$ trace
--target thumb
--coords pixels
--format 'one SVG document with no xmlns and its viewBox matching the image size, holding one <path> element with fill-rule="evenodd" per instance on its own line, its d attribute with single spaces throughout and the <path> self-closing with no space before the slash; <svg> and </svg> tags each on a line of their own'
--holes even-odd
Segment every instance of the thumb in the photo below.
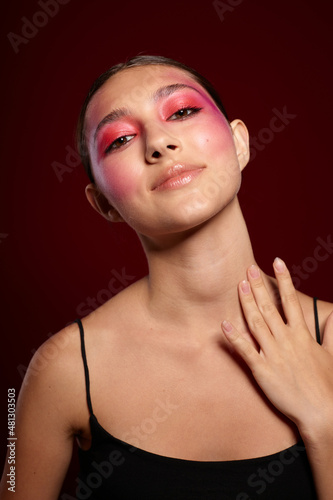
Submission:
<svg viewBox="0 0 333 500">
<path fill-rule="evenodd" d="M 333 311 L 327 318 L 324 330 L 322 346 L 331 353 L 333 354 Z"/>
</svg>

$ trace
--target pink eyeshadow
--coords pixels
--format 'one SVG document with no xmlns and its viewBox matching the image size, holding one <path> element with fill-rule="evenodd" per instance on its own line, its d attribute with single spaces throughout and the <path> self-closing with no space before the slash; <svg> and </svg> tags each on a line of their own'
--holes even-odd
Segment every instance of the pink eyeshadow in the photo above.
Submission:
<svg viewBox="0 0 333 500">
<path fill-rule="evenodd" d="M 189 92 L 189 95 L 183 94 L 185 93 L 175 95 L 169 98 L 162 106 L 162 116 L 165 120 L 169 117 L 179 109 L 187 107 L 202 107 L 202 98 L 199 96 L 193 95 L 193 92 Z"/>
<path fill-rule="evenodd" d="M 100 160 L 103 156 L 105 151 L 109 145 L 118 138 L 122 136 L 128 135 L 132 135 L 135 133 L 133 130 L 121 128 L 119 126 L 115 127 L 110 126 L 109 128 L 107 127 L 102 133 L 101 131 L 101 136 L 98 140 L 98 159 Z"/>
</svg>

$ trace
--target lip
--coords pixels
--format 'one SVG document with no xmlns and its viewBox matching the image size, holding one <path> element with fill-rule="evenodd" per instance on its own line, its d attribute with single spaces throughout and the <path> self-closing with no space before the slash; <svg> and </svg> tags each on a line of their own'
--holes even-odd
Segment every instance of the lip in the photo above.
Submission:
<svg viewBox="0 0 333 500">
<path fill-rule="evenodd" d="M 176 189 L 185 185 L 190 182 L 200 174 L 204 167 L 200 167 L 191 165 L 176 164 L 168 169 L 157 179 L 152 188 L 152 190 L 157 190 Z"/>
</svg>

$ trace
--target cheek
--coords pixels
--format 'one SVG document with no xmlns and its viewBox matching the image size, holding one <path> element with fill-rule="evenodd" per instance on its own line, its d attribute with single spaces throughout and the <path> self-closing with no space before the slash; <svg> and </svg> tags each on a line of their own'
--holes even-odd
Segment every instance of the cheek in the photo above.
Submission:
<svg viewBox="0 0 333 500">
<path fill-rule="evenodd" d="M 121 162 L 116 160 L 112 162 L 112 166 L 105 167 L 102 172 L 99 172 L 96 177 L 97 182 L 111 203 L 111 205 L 114 200 L 117 204 L 129 199 L 136 193 L 139 183 L 138 175 L 133 168 L 129 169 Z"/>
<path fill-rule="evenodd" d="M 204 120 L 203 125 L 196 135 L 195 140 L 196 143 L 208 157 L 216 159 L 225 157 L 235 152 L 234 142 L 232 136 L 229 125 L 219 117 L 217 118 Z"/>
</svg>

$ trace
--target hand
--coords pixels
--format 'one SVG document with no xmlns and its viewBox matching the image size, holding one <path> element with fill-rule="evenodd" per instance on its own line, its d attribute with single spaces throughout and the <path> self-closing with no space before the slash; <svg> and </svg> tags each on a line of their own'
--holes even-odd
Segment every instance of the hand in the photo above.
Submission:
<svg viewBox="0 0 333 500">
<path fill-rule="evenodd" d="M 328 318 L 324 334 L 324 341 L 322 346 L 317 343 L 307 328 L 300 303 L 289 273 L 283 261 L 277 258 L 274 262 L 274 269 L 286 322 L 282 318 L 269 295 L 257 266 L 251 266 L 248 271 L 248 281 L 241 282 L 239 286 L 239 297 L 248 327 L 259 348 L 250 342 L 227 321 L 222 322 L 222 328 L 226 338 L 252 371 L 254 378 L 275 407 L 296 423 L 303 438 L 310 437 L 313 432 L 333 428 L 333 312 Z"/>
</svg>

